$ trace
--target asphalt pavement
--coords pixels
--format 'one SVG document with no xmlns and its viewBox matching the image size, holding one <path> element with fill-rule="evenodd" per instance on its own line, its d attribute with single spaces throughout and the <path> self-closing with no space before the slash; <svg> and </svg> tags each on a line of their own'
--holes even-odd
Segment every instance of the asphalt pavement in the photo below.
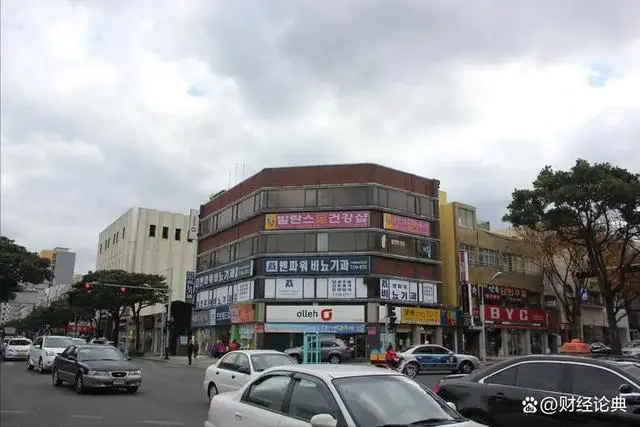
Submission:
<svg viewBox="0 0 640 427">
<path fill-rule="evenodd" d="M 136 426 L 140 427 L 171 426 L 202 427 L 207 415 L 208 403 L 201 384 L 208 361 L 202 360 L 191 366 L 176 361 L 146 360 L 139 359 L 135 361 L 143 371 L 143 384 L 138 393 L 131 395 L 120 392 L 103 392 L 79 395 L 70 387 L 53 387 L 50 373 L 40 374 L 25 370 L 24 362 L 1 362 L 0 367 L 0 427 L 69 427 Z M 446 373 L 434 375 L 420 375 L 417 380 L 430 388 Z"/>
</svg>

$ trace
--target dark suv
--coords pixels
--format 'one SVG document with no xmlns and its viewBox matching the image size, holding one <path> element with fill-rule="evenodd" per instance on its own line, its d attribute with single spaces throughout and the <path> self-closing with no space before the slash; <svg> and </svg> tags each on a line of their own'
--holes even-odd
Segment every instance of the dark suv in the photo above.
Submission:
<svg viewBox="0 0 640 427">
<path fill-rule="evenodd" d="M 321 345 L 320 354 L 321 362 L 328 362 L 332 364 L 339 364 L 345 361 L 352 359 L 353 349 L 346 344 L 342 339 L 325 339 L 320 339 Z M 285 349 L 285 353 L 295 359 L 301 364 L 303 360 L 303 350 L 302 346 Z"/>
</svg>

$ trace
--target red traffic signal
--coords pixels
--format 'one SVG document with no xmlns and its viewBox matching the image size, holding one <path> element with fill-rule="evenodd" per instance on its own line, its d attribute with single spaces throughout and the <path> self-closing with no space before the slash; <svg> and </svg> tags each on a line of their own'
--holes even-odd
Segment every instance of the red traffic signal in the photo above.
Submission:
<svg viewBox="0 0 640 427">
<path fill-rule="evenodd" d="M 84 286 L 85 291 L 89 292 L 89 293 L 94 289 L 94 285 L 95 284 L 87 282 L 89 283 L 85 283 Z"/>
<path fill-rule="evenodd" d="M 119 290 L 121 294 L 125 294 L 127 291 L 127 287 L 123 287 L 125 286 L 121 287 L 120 286 Z"/>
</svg>

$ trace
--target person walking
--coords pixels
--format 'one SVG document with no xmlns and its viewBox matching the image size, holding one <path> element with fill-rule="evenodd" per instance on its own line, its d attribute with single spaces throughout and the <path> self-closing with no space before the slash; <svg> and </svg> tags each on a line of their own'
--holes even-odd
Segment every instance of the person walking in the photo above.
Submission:
<svg viewBox="0 0 640 427">
<path fill-rule="evenodd" d="M 194 341 L 193 348 L 193 358 L 196 359 L 198 354 L 199 348 L 199 343 L 196 338 Z"/>
<path fill-rule="evenodd" d="M 191 338 L 189 338 L 188 341 L 187 349 L 188 363 L 190 366 L 192 363 L 192 356 L 195 352 L 194 348 L 194 344 Z"/>
</svg>

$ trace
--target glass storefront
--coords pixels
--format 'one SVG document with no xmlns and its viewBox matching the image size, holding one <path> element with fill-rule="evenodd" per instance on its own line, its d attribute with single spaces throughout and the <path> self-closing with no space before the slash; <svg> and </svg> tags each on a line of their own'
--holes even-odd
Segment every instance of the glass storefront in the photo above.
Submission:
<svg viewBox="0 0 640 427">
<path fill-rule="evenodd" d="M 499 329 L 486 329 L 486 353 L 487 357 L 495 357 L 502 356 L 504 352 L 503 353 L 502 331 Z"/>
<path fill-rule="evenodd" d="M 516 356 L 525 355 L 527 351 L 527 330 L 506 330 L 508 356 Z"/>
<path fill-rule="evenodd" d="M 545 347 L 544 343 L 546 338 L 546 333 L 539 331 L 530 331 L 530 342 L 531 354 L 543 354 L 545 351 Z"/>
</svg>

